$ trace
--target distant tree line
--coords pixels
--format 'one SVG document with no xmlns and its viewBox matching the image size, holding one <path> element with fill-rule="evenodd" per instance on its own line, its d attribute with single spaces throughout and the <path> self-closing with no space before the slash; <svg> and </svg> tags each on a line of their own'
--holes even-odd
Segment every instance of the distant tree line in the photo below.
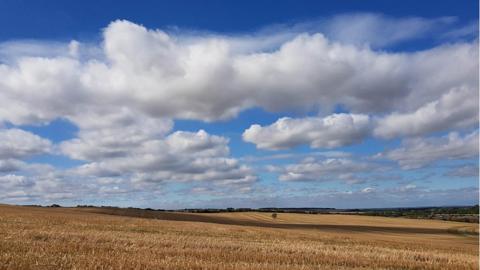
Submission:
<svg viewBox="0 0 480 270">
<path fill-rule="evenodd" d="M 380 209 L 355 209 L 352 211 L 364 215 L 378 216 L 395 217 L 417 218 L 422 219 L 432 219 L 454 221 L 466 222 L 479 223 L 479 205 L 475 205 L 473 206 L 449 207 L 433 207 L 411 208 Z"/>
</svg>

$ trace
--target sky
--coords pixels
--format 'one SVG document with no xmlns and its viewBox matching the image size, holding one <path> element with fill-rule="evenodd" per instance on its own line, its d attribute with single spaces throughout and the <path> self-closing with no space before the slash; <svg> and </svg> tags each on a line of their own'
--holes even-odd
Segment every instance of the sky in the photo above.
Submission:
<svg viewBox="0 0 480 270">
<path fill-rule="evenodd" d="M 364 208 L 469 205 L 478 204 L 479 92 L 478 1 L 144 1 L 140 4 L 129 1 L 24 1 L 0 0 L 0 192 L 0 203 L 19 204 L 104 205 L 171 209 L 190 208 L 263 207 L 313 207 Z"/>
</svg>

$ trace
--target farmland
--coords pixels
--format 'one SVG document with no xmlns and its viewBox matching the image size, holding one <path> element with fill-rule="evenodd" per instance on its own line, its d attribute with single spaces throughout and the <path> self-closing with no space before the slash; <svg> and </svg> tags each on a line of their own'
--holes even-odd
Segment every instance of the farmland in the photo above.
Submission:
<svg viewBox="0 0 480 270">
<path fill-rule="evenodd" d="M 350 215 L 314 215 L 281 213 L 274 219 L 270 213 L 249 212 L 233 213 L 181 213 L 102 208 L 43 208 L 0 205 L 0 269 L 478 269 L 478 224 L 457 222 Z"/>
</svg>

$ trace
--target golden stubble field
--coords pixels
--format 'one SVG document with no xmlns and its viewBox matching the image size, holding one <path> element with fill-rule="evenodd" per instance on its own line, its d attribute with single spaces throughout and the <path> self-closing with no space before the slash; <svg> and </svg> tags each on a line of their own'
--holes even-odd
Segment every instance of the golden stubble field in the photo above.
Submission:
<svg viewBox="0 0 480 270">
<path fill-rule="evenodd" d="M 273 220 L 269 213 L 254 213 L 189 214 L 94 208 L 43 208 L 0 205 L 0 269 L 306 269 L 478 269 L 478 225 L 454 222 L 359 216 L 329 215 L 279 214 L 277 219 Z"/>
</svg>

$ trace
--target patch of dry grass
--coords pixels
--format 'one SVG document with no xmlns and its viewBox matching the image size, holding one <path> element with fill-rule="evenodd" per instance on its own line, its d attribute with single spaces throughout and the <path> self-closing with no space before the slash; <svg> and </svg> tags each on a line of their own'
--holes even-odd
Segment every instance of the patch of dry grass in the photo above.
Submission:
<svg viewBox="0 0 480 270">
<path fill-rule="evenodd" d="M 478 269 L 478 235 L 470 232 L 478 230 L 478 225 L 464 223 L 355 216 L 281 214 L 273 221 L 268 213 L 185 214 L 163 215 L 163 219 L 179 219 L 184 221 L 150 219 L 110 215 L 106 209 L 54 209 L 0 206 L 0 269 Z M 151 218 L 162 218 L 154 213 L 123 213 L 113 214 L 146 215 Z M 102 211 L 106 213 L 91 213 Z"/>
</svg>

